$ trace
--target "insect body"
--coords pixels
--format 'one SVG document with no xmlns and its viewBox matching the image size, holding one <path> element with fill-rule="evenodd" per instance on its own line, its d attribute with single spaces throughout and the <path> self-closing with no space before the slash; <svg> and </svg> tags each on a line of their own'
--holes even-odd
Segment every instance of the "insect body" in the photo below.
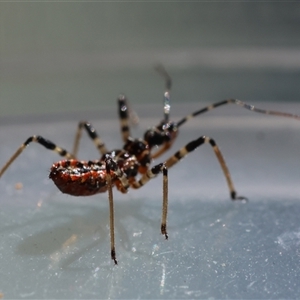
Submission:
<svg viewBox="0 0 300 300">
<path fill-rule="evenodd" d="M 107 191 L 106 174 L 106 168 L 105 164 L 100 161 L 90 162 L 81 161 L 73 160 L 65 160 L 56 163 L 52 165 L 50 172 L 49 177 L 53 180 L 55 184 L 61 192 L 74 196 L 88 196 Z"/>
<path fill-rule="evenodd" d="M 79 122 L 72 153 L 69 152 L 50 141 L 40 136 L 31 136 L 23 143 L 0 170 L 0 177 L 14 161 L 31 142 L 38 143 L 48 149 L 56 152 L 65 159 L 52 165 L 49 176 L 61 192 L 75 196 L 87 196 L 107 192 L 109 201 L 110 219 L 110 231 L 111 257 L 117 265 L 114 234 L 114 214 L 113 191 L 114 187 L 122 193 L 126 193 L 129 188 L 139 189 L 158 174 L 163 173 L 163 197 L 161 227 L 161 232 L 168 240 L 167 227 L 168 195 L 168 169 L 174 165 L 188 154 L 203 144 L 209 144 L 213 150 L 224 174 L 232 200 L 243 200 L 247 198 L 237 195 L 231 176 L 220 149 L 212 138 L 205 136 L 201 136 L 185 145 L 162 163 L 151 166 L 152 159 L 159 157 L 170 148 L 178 135 L 178 129 L 190 119 L 220 106 L 228 104 L 235 104 L 255 112 L 291 118 L 300 120 L 299 116 L 287 113 L 259 109 L 235 99 L 227 99 L 198 110 L 176 122 L 169 121 L 171 78 L 162 66 L 158 66 L 157 70 L 165 79 L 166 90 L 164 94 L 164 118 L 158 125 L 147 130 L 142 139 L 133 138 L 130 132 L 128 106 L 126 98 L 122 95 L 118 98 L 119 114 L 122 138 L 124 143 L 123 148 L 111 151 L 108 150 L 90 122 Z M 100 160 L 84 161 L 76 160 L 82 131 L 85 130 L 100 152 Z"/>
</svg>

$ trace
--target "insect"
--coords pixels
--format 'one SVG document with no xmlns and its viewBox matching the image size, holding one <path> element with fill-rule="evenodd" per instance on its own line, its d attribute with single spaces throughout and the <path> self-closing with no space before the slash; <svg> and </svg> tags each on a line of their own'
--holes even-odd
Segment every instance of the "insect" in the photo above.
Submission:
<svg viewBox="0 0 300 300">
<path fill-rule="evenodd" d="M 176 122 L 170 120 L 170 93 L 172 82 L 171 78 L 163 66 L 159 65 L 155 68 L 165 81 L 165 90 L 163 100 L 163 106 L 164 112 L 162 121 L 147 130 L 142 138 L 133 138 L 130 131 L 129 120 L 129 112 L 127 100 L 123 94 L 118 97 L 118 106 L 121 134 L 124 145 L 122 149 L 108 150 L 91 123 L 85 121 L 79 122 L 75 138 L 72 152 L 67 151 L 41 136 L 35 135 L 28 138 L 17 150 L 2 168 L 0 172 L 0 177 L 30 143 L 35 142 L 57 153 L 65 159 L 52 164 L 49 176 L 61 192 L 75 196 L 87 196 L 107 192 L 109 202 L 111 259 L 117 264 L 115 247 L 114 224 L 114 210 L 113 191 L 114 187 L 122 193 L 126 193 L 130 188 L 139 189 L 162 172 L 163 186 L 161 228 L 161 232 L 168 240 L 167 225 L 168 201 L 168 170 L 188 154 L 203 144 L 209 144 L 214 152 L 226 179 L 230 194 L 231 200 L 245 200 L 245 197 L 237 195 L 229 170 L 222 154 L 214 139 L 207 136 L 201 136 L 185 145 L 162 163 L 151 166 L 152 159 L 160 157 L 164 153 L 169 150 L 177 137 L 181 126 L 191 119 L 218 107 L 229 104 L 235 104 L 254 112 L 297 119 L 300 120 L 299 116 L 288 113 L 259 109 L 235 99 L 229 99 L 218 102 L 198 110 Z M 77 159 L 80 138 L 83 130 L 85 130 L 99 151 L 101 159 L 86 161 L 82 161 Z"/>
</svg>

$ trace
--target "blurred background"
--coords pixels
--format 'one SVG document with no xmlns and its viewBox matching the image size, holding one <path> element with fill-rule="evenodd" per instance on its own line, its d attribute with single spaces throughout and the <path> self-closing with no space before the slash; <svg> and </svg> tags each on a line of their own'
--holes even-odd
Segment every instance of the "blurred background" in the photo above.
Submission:
<svg viewBox="0 0 300 300">
<path fill-rule="evenodd" d="M 164 85 L 162 79 L 155 73 L 153 66 L 158 62 L 163 63 L 173 78 L 172 103 L 196 102 L 200 104 L 218 101 L 228 97 L 237 98 L 251 103 L 256 101 L 289 102 L 300 101 L 300 41 L 299 37 L 300 19 L 300 4 L 296 2 L 171 2 L 167 1 L 161 2 L 84 2 L 58 2 L 40 1 L 38 2 L 0 2 L 0 116 L 5 117 L 24 115 L 92 111 L 100 110 L 112 106 L 115 110 L 115 101 L 120 92 L 125 93 L 133 104 L 160 103 Z"/>
</svg>

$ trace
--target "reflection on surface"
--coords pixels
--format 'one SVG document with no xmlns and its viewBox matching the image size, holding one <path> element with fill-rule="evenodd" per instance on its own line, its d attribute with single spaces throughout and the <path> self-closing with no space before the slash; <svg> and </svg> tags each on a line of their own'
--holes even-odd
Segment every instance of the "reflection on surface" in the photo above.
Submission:
<svg viewBox="0 0 300 300">
<path fill-rule="evenodd" d="M 298 126 L 275 122 L 273 127 L 269 120 L 266 127 L 262 118 L 240 122 L 241 118 L 228 117 L 229 121 L 224 123 L 225 116 L 204 122 L 195 120 L 184 128 L 174 146 L 173 151 L 203 133 L 215 138 L 222 149 L 238 191 L 249 198 L 249 203 L 238 203 L 230 201 L 221 170 L 209 148 L 198 149 L 170 170 L 169 217 L 168 222 L 169 240 L 165 240 L 160 231 L 162 196 L 161 178 L 153 179 L 147 186 L 137 191 L 132 190 L 126 195 L 115 192 L 116 249 L 119 260 L 119 266 L 113 266 L 109 253 L 109 218 L 107 198 L 104 194 L 89 198 L 77 198 L 60 194 L 47 178 L 49 168 L 57 156 L 49 156 L 38 147 L 30 147 L 0 182 L 1 196 L 0 225 L 1 292 L 8 298 L 19 298 L 23 296 L 41 298 L 201 298 L 295 298 L 300 292 L 298 282 L 300 272 L 299 265 L 299 192 L 297 187 L 300 176 L 297 165 L 300 143 Z M 36 124 L 29 124 L 20 128 L 8 126 L 0 139 L 5 141 L 0 157 L 7 157 L 6 153 L 36 128 Z M 69 133 L 74 127 L 72 122 L 54 124 L 50 131 L 47 124 L 39 124 L 40 131 L 45 132 L 47 137 L 71 145 L 74 138 Z M 102 121 L 94 124 L 96 128 L 101 128 L 101 136 L 110 147 L 118 146 L 120 140 L 118 129 L 113 133 L 114 121 Z M 98 153 L 90 144 L 83 141 L 82 157 L 94 158 Z M 23 190 L 15 190 L 13 183 L 22 180 Z M 257 132 L 263 132 L 264 139 L 257 139 Z M 154 124 L 158 120 L 148 119 L 149 123 Z M 16 140 L 10 141 L 6 136 L 13 136 Z M 286 109 L 296 112 L 298 108 Z"/>
</svg>

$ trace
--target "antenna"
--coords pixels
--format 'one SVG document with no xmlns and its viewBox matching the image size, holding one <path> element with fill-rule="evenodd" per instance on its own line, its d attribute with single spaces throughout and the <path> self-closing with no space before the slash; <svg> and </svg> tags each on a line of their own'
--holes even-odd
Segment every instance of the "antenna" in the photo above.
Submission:
<svg viewBox="0 0 300 300">
<path fill-rule="evenodd" d="M 155 66 L 155 70 L 165 79 L 165 86 L 166 90 L 164 93 L 164 97 L 163 101 L 164 107 L 164 122 L 167 123 L 169 122 L 170 106 L 170 92 L 172 84 L 172 80 L 170 76 L 165 69 L 162 64 L 159 64 Z"/>
</svg>

